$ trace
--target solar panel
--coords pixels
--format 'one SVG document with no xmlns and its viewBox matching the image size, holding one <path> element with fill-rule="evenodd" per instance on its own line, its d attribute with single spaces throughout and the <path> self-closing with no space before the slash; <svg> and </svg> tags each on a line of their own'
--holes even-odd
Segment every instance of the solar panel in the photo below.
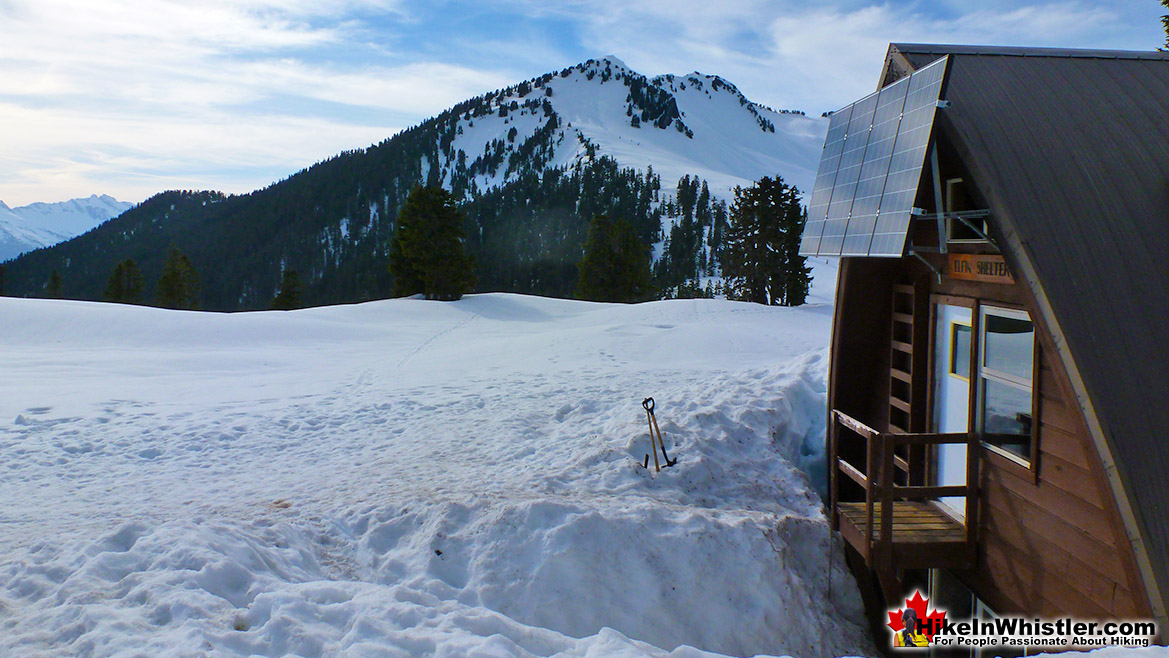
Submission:
<svg viewBox="0 0 1169 658">
<path fill-rule="evenodd" d="M 901 257 L 904 253 L 912 208 L 921 178 L 946 67 L 944 58 L 920 69 L 910 77 L 904 111 L 889 166 L 889 172 L 881 202 L 879 214 L 867 255 Z"/>
<path fill-rule="evenodd" d="M 846 228 L 841 255 L 867 255 L 882 198 L 904 106 L 909 78 L 902 78 L 897 82 L 880 91 L 866 152 L 852 206 L 851 217 Z"/>
<path fill-rule="evenodd" d="M 877 93 L 854 103 L 836 178 L 819 249 L 821 254 L 839 255 L 865 153 L 877 100 Z"/>
<path fill-rule="evenodd" d="M 835 182 L 840 157 L 852 109 L 851 105 L 831 115 L 825 143 L 814 186 L 814 191 L 809 205 L 808 219 L 803 232 L 800 253 L 817 253 L 827 213 L 828 205 Z"/>
<path fill-rule="evenodd" d="M 902 256 L 913 204 L 920 181 L 938 100 L 945 75 L 947 58 L 943 58 L 833 114 L 815 184 L 800 253 L 806 255 Z"/>
</svg>

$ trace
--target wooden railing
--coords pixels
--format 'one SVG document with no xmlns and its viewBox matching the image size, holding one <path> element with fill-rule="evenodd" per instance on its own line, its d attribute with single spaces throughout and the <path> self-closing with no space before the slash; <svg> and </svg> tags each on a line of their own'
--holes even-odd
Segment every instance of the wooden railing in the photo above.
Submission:
<svg viewBox="0 0 1169 658">
<path fill-rule="evenodd" d="M 868 563 L 874 555 L 892 556 L 895 539 L 893 529 L 894 502 L 899 501 L 921 501 L 947 497 L 965 497 L 966 543 L 972 545 L 976 538 L 978 446 L 977 437 L 972 433 L 922 433 L 912 434 L 880 432 L 838 410 L 833 410 L 829 435 L 831 462 L 829 487 L 834 524 L 838 528 L 837 507 L 840 502 L 840 475 L 844 476 L 863 487 L 865 516 L 863 531 L 865 545 L 857 547 Z M 896 454 L 900 445 L 923 449 L 907 451 L 910 455 L 920 453 L 922 459 L 931 459 L 929 447 L 946 444 L 966 444 L 966 482 L 961 485 L 936 486 L 914 483 L 910 474 L 930 472 Z M 841 456 L 841 446 L 846 437 L 854 441 L 858 438 L 864 441 L 864 467 L 851 463 Z M 905 472 L 906 486 L 896 483 L 895 469 Z M 879 520 L 876 510 L 879 502 Z"/>
</svg>

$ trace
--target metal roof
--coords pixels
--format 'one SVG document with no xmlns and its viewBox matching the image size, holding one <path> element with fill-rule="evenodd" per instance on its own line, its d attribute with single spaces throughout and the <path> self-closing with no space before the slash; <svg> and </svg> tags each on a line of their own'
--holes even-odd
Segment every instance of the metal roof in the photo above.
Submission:
<svg viewBox="0 0 1169 658">
<path fill-rule="evenodd" d="M 1088 59 L 1125 59 L 1148 60 L 1169 60 L 1169 52 L 1151 51 L 1107 50 L 1017 47 L 1005 46 L 917 44 L 911 43 L 892 43 L 890 47 L 890 54 L 896 52 L 903 55 L 918 68 L 945 55 L 989 55 L 1019 57 L 1042 57 Z"/>
<path fill-rule="evenodd" d="M 1034 273 L 1033 288 L 1049 311 L 1070 355 L 1125 486 L 1162 597 L 1169 596 L 1169 54 L 893 44 L 908 57 L 952 55 L 945 98 L 952 105 L 939 113 L 938 126 L 956 148 L 998 223 L 1008 258 Z"/>
</svg>

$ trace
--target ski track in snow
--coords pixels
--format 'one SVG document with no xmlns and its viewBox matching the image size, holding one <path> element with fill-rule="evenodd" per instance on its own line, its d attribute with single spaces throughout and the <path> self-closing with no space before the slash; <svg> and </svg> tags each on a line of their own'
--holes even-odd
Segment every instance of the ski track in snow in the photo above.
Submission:
<svg viewBox="0 0 1169 658">
<path fill-rule="evenodd" d="M 707 299 L 620 306 L 492 294 L 446 303 L 403 300 L 286 313 L 206 314 L 76 302 L 0 299 L 6 370 L 0 395 L 0 610 L 0 655 L 330 655 L 654 656 L 871 654 L 858 595 L 829 536 L 819 499 L 799 468 L 822 460 L 825 354 L 831 309 L 825 303 L 785 310 Z M 639 465 L 649 449 L 641 397 L 653 394 L 667 448 L 681 463 L 656 475 Z"/>
</svg>

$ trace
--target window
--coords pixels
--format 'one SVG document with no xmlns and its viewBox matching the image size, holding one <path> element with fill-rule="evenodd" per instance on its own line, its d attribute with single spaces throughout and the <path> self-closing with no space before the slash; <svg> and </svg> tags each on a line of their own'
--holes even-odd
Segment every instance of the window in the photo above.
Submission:
<svg viewBox="0 0 1169 658">
<path fill-rule="evenodd" d="M 984 442 L 993 448 L 1019 461 L 1030 462 L 1032 449 L 1033 415 L 1033 375 L 1035 335 L 1033 325 L 1027 312 L 983 306 L 980 317 L 980 363 L 977 392 L 978 398 L 978 411 L 977 426 Z"/>
<path fill-rule="evenodd" d="M 1029 655 L 1029 649 L 1025 647 L 997 646 L 976 649 L 973 658 L 1020 658 Z M 1001 617 L 993 609 L 980 599 L 975 596 L 975 618 L 979 621 L 988 621 Z"/>
<path fill-rule="evenodd" d="M 948 228 L 947 241 L 951 243 L 962 243 L 987 242 L 982 236 L 988 234 L 988 228 L 985 219 L 969 218 L 964 221 L 954 217 L 950 217 L 946 219 Z"/>
<path fill-rule="evenodd" d="M 931 607 L 945 611 L 947 620 L 964 621 L 969 619 L 978 622 L 996 619 L 999 615 L 962 582 L 949 571 L 944 569 L 931 569 L 928 576 Z M 932 658 L 1020 658 L 1031 654 L 1032 650 L 1021 647 L 996 646 L 981 648 L 955 647 L 943 647 L 935 645 L 931 647 L 928 655 Z"/>
<path fill-rule="evenodd" d="M 954 217 L 947 217 L 947 241 L 953 243 L 962 243 L 985 242 L 983 235 L 987 234 L 987 225 L 985 219 L 967 219 L 965 222 Z M 944 207 L 947 212 L 958 212 L 971 210 L 975 208 L 969 196 L 967 186 L 962 178 L 950 178 L 945 180 L 945 188 Z"/>
<path fill-rule="evenodd" d="M 949 373 L 965 380 L 969 380 L 970 370 L 971 338 L 972 326 L 952 321 L 950 331 L 950 360 Z"/>
<path fill-rule="evenodd" d="M 971 590 L 947 569 L 929 569 L 929 596 L 931 607 L 945 611 L 948 621 L 974 619 L 977 599 Z M 967 647 L 941 647 L 936 645 L 931 647 L 929 654 L 930 658 L 974 658 L 974 651 Z"/>
</svg>

